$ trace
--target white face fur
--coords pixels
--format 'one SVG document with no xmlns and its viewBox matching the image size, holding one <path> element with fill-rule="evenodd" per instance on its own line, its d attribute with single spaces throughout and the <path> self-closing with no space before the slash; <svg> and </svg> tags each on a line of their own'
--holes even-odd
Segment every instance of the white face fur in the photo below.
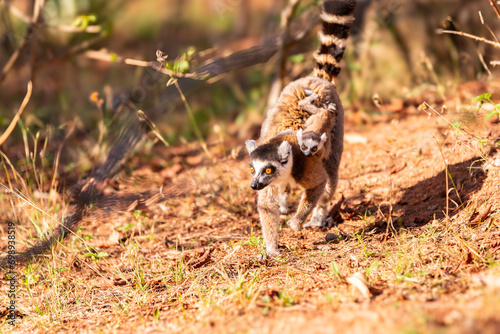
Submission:
<svg viewBox="0 0 500 334">
<path fill-rule="evenodd" d="M 253 177 L 251 185 L 252 189 L 256 190 L 260 190 L 272 183 L 277 183 L 288 182 L 291 177 L 291 172 L 293 164 L 292 148 L 290 143 L 284 140 L 277 148 L 277 152 L 270 152 L 265 150 L 261 151 L 255 151 L 258 147 L 255 141 L 249 140 L 245 143 L 251 158 L 250 167 L 250 171 Z"/>
<path fill-rule="evenodd" d="M 325 142 L 327 138 L 326 133 L 323 133 L 320 137 L 317 133 L 309 132 L 304 133 L 301 128 L 297 133 L 297 138 L 299 146 L 304 155 L 308 157 L 313 155 L 323 148 Z"/>
</svg>

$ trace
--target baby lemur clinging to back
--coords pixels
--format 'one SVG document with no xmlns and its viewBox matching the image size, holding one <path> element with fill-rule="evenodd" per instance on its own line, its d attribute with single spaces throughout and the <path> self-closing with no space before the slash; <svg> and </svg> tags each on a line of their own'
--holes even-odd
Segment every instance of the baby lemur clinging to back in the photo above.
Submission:
<svg viewBox="0 0 500 334">
<path fill-rule="evenodd" d="M 321 45 L 314 55 L 315 63 L 314 74 L 294 81 L 284 88 L 275 106 L 269 110 L 262 126 L 259 142 L 249 140 L 245 143 L 250 155 L 250 171 L 253 177 L 251 187 L 258 191 L 258 207 L 267 254 L 273 256 L 279 255 L 278 242 L 280 205 L 289 186 L 297 184 L 305 188 L 296 213 L 287 223 L 295 230 L 301 229 L 308 215 L 313 212 L 307 226 L 322 226 L 327 215 L 327 206 L 335 191 L 338 179 L 338 170 L 343 149 L 343 107 L 334 85 L 334 80 L 340 71 L 339 63 L 345 50 L 345 42 L 348 37 L 354 19 L 352 15 L 356 2 L 355 0 L 323 0 L 322 29 L 318 35 Z M 307 158 L 300 149 L 296 134 L 303 127 L 312 114 L 299 105 L 300 101 L 306 99 L 308 89 L 319 96 L 314 103 L 320 106 L 328 106 L 332 103 L 336 108 L 330 128 L 325 130 L 330 152 L 324 157 L 318 153 Z"/>
<path fill-rule="evenodd" d="M 318 153 L 323 159 L 329 156 L 331 148 L 331 141 L 330 130 L 333 128 L 335 120 L 336 105 L 333 103 L 329 103 L 327 107 L 316 107 L 313 103 L 320 97 L 315 93 L 306 89 L 306 94 L 309 96 L 299 102 L 299 106 L 311 114 L 311 115 L 306 121 L 303 129 L 299 129 L 296 134 L 299 146 L 304 155 L 308 157 Z"/>
</svg>

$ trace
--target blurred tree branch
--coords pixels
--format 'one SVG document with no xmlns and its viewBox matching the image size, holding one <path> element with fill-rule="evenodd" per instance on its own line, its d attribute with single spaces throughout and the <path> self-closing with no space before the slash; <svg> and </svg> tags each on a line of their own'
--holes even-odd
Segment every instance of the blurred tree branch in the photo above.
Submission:
<svg viewBox="0 0 500 334">
<path fill-rule="evenodd" d="M 495 47 L 500 48 L 500 43 L 493 41 L 467 33 L 461 31 L 447 30 L 440 29 L 436 30 L 436 33 L 441 34 L 445 33 L 448 34 L 452 34 L 467 37 L 475 40 L 481 42 L 492 45 Z"/>
<path fill-rule="evenodd" d="M 497 5 L 495 1 L 496 0 L 489 0 L 491 5 L 493 8 L 499 20 L 500 20 L 500 10 Z"/>
<path fill-rule="evenodd" d="M 0 137 L 0 147 L 10 135 L 14 129 L 17 124 L 27 105 L 31 97 L 33 84 L 32 86 L 32 81 L 29 81 L 27 87 L 27 92 L 18 111 L 12 120 L 10 124 L 3 134 Z"/>
<path fill-rule="evenodd" d="M 285 78 L 286 70 L 286 58 L 289 46 L 285 45 L 285 41 L 288 35 L 288 30 L 289 30 L 293 15 L 296 9 L 300 2 L 300 0 L 289 0 L 287 6 L 282 10 L 281 15 L 281 33 L 278 39 L 278 60 L 279 70 L 275 77 L 274 81 L 273 81 L 268 99 L 268 107 L 269 107 L 275 104 L 283 87 L 283 83 Z"/>
<path fill-rule="evenodd" d="M 251 47 L 247 49 L 235 52 L 225 57 L 216 57 L 208 60 L 196 67 L 191 72 L 185 73 L 179 73 L 166 68 L 156 61 L 148 61 L 122 57 L 114 53 L 102 51 L 96 51 L 90 50 L 83 53 L 85 57 L 101 61 L 121 63 L 134 66 L 143 67 L 149 67 L 166 75 L 174 77 L 201 80 L 217 77 L 228 72 L 266 62 L 279 51 L 280 47 L 288 48 L 304 38 L 314 27 L 319 21 L 317 10 L 312 9 L 303 14 L 298 21 L 288 25 L 290 33 L 285 34 L 281 34 L 276 33 L 274 38 L 272 38 L 263 44 Z"/>
<path fill-rule="evenodd" d="M 15 63 L 19 57 L 21 53 L 30 42 L 36 29 L 42 18 L 41 14 L 46 4 L 46 0 L 36 0 L 34 10 L 33 17 L 29 20 L 30 24 L 29 25 L 26 33 L 22 41 L 4 66 L 0 74 L 0 83 L 3 81 L 8 73 L 13 67 Z M 3 2 L 5 6 L 9 7 L 8 2 L 4 1 Z"/>
</svg>

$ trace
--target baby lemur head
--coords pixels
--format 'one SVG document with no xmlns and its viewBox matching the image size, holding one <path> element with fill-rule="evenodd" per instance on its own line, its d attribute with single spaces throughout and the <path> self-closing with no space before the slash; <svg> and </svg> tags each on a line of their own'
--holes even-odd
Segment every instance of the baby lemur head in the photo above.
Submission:
<svg viewBox="0 0 500 334">
<path fill-rule="evenodd" d="M 323 146 L 327 139 L 326 132 L 320 135 L 317 133 L 312 131 L 308 131 L 304 132 L 301 128 L 296 134 L 299 146 L 302 151 L 307 158 L 313 155 L 323 148 Z"/>
<path fill-rule="evenodd" d="M 292 145 L 287 141 L 275 141 L 258 146 L 254 140 L 247 140 L 245 144 L 250 156 L 250 171 L 253 177 L 251 188 L 255 190 L 261 190 L 273 182 L 282 182 L 289 178 L 291 174 L 293 162 Z"/>
</svg>

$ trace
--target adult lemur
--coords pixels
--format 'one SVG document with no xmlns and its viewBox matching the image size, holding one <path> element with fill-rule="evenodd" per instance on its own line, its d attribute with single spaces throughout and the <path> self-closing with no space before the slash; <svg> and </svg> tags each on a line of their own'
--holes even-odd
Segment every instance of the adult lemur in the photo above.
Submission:
<svg viewBox="0 0 500 334">
<path fill-rule="evenodd" d="M 253 140 L 247 140 L 246 147 L 250 155 L 250 171 L 253 176 L 251 187 L 258 191 L 258 208 L 268 255 L 275 256 L 279 254 L 278 247 L 279 217 L 280 205 L 286 198 L 286 189 L 291 185 L 299 184 L 304 190 L 297 212 L 288 222 L 292 229 L 299 230 L 312 210 L 312 217 L 306 226 L 321 226 L 327 215 L 327 206 L 335 191 L 338 179 L 338 170 L 343 149 L 343 107 L 334 86 L 334 80 L 340 71 L 339 65 L 345 49 L 345 42 L 348 37 L 354 19 L 352 15 L 356 2 L 355 0 L 324 0 L 321 16 L 322 28 L 318 36 L 321 45 L 314 56 L 316 62 L 313 75 L 296 80 L 284 88 L 274 108 L 270 109 L 262 126 L 259 143 Z M 335 105 L 334 120 L 328 136 L 330 152 L 325 158 L 322 154 L 316 154 L 306 158 L 297 142 L 296 132 L 304 126 L 311 113 L 301 102 L 311 95 L 310 91 L 319 96 L 310 102 L 322 106 Z"/>
</svg>

